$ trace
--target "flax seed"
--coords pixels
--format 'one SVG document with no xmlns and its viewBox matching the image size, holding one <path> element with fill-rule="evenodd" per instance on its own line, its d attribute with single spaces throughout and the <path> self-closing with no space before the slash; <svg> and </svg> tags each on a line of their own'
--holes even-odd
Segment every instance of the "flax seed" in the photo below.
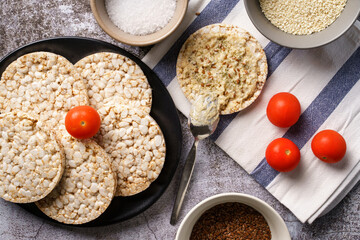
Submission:
<svg viewBox="0 0 360 240">
<path fill-rule="evenodd" d="M 270 229 L 265 219 L 260 213 L 250 206 L 236 202 L 230 202 L 217 205 L 214 207 L 206 211 L 198 220 L 193 227 L 190 240 L 219 239 L 225 239 L 230 240 L 234 239 L 238 240 L 247 239 L 252 239 L 271 240 L 271 234 Z"/>
</svg>

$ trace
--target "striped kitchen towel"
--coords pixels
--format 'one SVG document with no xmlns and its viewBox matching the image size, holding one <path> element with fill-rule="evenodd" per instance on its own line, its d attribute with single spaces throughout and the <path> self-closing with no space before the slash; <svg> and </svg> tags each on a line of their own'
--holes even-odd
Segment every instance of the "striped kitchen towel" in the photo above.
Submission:
<svg viewBox="0 0 360 240">
<path fill-rule="evenodd" d="M 358 181 L 360 177 L 360 81 L 360 24 L 358 20 L 345 35 L 330 44 L 319 48 L 308 50 L 295 50 L 280 46 L 271 42 L 258 32 L 249 19 L 242 0 L 210 0 L 194 1 L 190 0 L 187 13 L 180 27 L 168 38 L 153 47 L 143 59 L 155 72 L 167 87 L 177 107 L 187 117 L 189 113 L 190 104 L 181 91 L 176 78 L 176 60 L 181 46 L 190 35 L 200 28 L 207 25 L 220 22 L 237 25 L 249 31 L 260 43 L 266 52 L 269 68 L 268 78 L 261 95 L 250 107 L 236 114 L 222 116 L 217 130 L 211 137 L 215 142 L 276 198 L 296 215 L 301 222 L 311 223 L 318 217 L 333 208 L 351 189 Z M 269 122 L 266 116 L 266 107 L 269 100 L 276 92 L 290 92 L 297 96 L 301 104 L 302 112 L 300 119 L 295 125 L 287 129 L 283 129 L 276 127 Z M 327 164 L 315 158 L 310 147 L 311 140 L 315 133 L 323 129 L 334 129 L 343 135 L 347 142 L 347 154 L 341 162 L 334 164 Z M 264 155 L 267 146 L 274 138 L 284 137 L 292 140 L 300 148 L 302 157 L 299 166 L 290 173 L 280 173 L 272 169 L 266 162 Z"/>
</svg>

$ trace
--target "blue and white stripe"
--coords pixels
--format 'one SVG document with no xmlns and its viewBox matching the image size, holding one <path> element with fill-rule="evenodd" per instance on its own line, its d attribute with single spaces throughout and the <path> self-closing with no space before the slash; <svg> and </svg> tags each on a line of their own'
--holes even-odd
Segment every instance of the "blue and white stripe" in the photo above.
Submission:
<svg viewBox="0 0 360 240">
<path fill-rule="evenodd" d="M 288 129 L 288 130 L 282 137 L 292 140 L 300 149 L 306 144 L 324 122 L 336 108 L 349 91 L 353 88 L 360 78 L 360 49 L 358 48 L 355 52 L 345 63 L 342 67 L 322 90 L 305 111 L 301 115 L 297 123 Z M 265 158 L 261 162 L 251 174 L 261 185 L 266 187 L 279 173 L 268 165 Z M 360 104 L 360 101 L 356 102 Z"/>
<path fill-rule="evenodd" d="M 176 60 L 182 45 L 191 34 L 202 27 L 210 24 L 222 22 L 237 25 L 247 30 L 258 39 L 264 48 L 268 60 L 269 70 L 267 82 L 260 97 L 248 108 L 238 113 L 222 116 L 218 128 L 211 138 L 263 186 L 286 206 L 302 221 L 312 222 L 318 215 L 346 193 L 340 190 L 350 186 L 350 176 L 357 176 L 359 171 L 360 141 L 356 137 L 357 130 L 352 128 L 360 125 L 359 109 L 360 103 L 360 96 L 354 93 L 360 92 L 360 85 L 358 81 L 360 77 L 360 26 L 359 21 L 341 38 L 326 46 L 310 50 L 294 50 L 274 44 L 260 34 L 252 24 L 246 13 L 243 1 L 239 0 L 205 0 L 203 1 L 190 1 L 187 15 L 178 30 L 162 43 L 155 45 L 143 59 L 154 71 L 164 83 L 174 100 L 177 107 L 183 114 L 188 115 L 191 106 L 182 93 L 176 79 Z M 338 166 L 325 166 L 314 160 L 309 149 L 309 143 L 313 135 L 318 131 L 325 128 L 331 128 L 337 130 L 353 141 L 348 144 L 347 164 Z M 302 105 L 302 114 L 298 122 L 289 129 L 279 129 L 270 124 L 266 117 L 265 109 L 268 101 L 272 95 L 281 91 L 291 92 L 298 97 Z M 264 152 L 268 143 L 278 137 L 286 137 L 295 142 L 301 150 L 303 164 L 291 173 L 280 173 L 269 167 L 264 158 Z M 322 178 L 332 184 L 325 192 L 318 189 L 324 186 L 315 174 L 320 174 L 309 171 L 309 166 L 322 172 Z M 308 196 L 304 197 L 300 193 L 304 191 L 304 186 L 313 193 L 314 203 L 304 210 Z M 299 185 L 297 189 L 289 190 L 289 182 L 294 185 Z M 335 169 L 337 177 L 326 175 Z M 307 183 L 306 179 L 314 179 L 312 184 Z M 199 17 L 194 14 L 200 12 Z"/>
</svg>

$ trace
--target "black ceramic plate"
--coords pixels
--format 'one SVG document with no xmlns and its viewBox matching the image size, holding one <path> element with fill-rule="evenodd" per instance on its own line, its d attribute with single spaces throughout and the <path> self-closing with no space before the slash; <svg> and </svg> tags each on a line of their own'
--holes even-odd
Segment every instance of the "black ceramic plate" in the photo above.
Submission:
<svg viewBox="0 0 360 240">
<path fill-rule="evenodd" d="M 149 188 L 142 192 L 133 196 L 127 197 L 115 197 L 109 207 L 100 217 L 93 221 L 80 226 L 97 226 L 106 225 L 126 220 L 139 214 L 144 211 L 154 203 L 163 194 L 170 182 L 176 170 L 180 156 L 182 140 L 181 127 L 176 108 L 170 96 L 165 87 L 155 73 L 138 58 L 118 47 L 102 41 L 87 38 L 69 37 L 56 38 L 39 41 L 25 46 L 16 50 L 5 57 L 0 62 L 0 76 L 8 65 L 19 57 L 30 52 L 41 51 L 46 51 L 55 53 L 63 56 L 74 64 L 83 57 L 98 52 L 113 52 L 121 54 L 135 61 L 141 68 L 147 77 L 152 89 L 153 99 L 152 108 L 150 114 L 156 121 L 162 130 L 165 138 L 166 146 L 166 159 L 162 170 L 158 178 L 151 184 Z M 39 217 L 54 221 L 41 212 L 34 204 L 19 204 L 20 206 Z"/>
</svg>

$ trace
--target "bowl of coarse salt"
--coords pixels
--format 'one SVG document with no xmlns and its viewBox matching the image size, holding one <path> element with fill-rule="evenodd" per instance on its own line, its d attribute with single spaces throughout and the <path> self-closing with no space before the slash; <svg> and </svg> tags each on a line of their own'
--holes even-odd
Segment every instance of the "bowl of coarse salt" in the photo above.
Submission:
<svg viewBox="0 0 360 240">
<path fill-rule="evenodd" d="M 296 1 L 288 0 L 244 0 L 245 7 L 248 15 L 255 27 L 266 37 L 270 40 L 282 46 L 299 49 L 308 49 L 322 46 L 335 40 L 347 31 L 355 22 L 360 12 L 360 0 L 323 0 L 319 1 L 309 0 Z"/>
<path fill-rule="evenodd" d="M 214 239 L 224 238 L 231 239 L 257 239 L 268 240 L 272 239 L 291 240 L 291 238 L 285 223 L 279 214 L 269 205 L 263 201 L 251 195 L 238 193 L 222 193 L 210 197 L 202 201 L 192 208 L 181 223 L 178 229 L 175 240 Z"/>
<path fill-rule="evenodd" d="M 122 43 L 134 46 L 148 46 L 160 42 L 172 33 L 180 24 L 186 12 L 188 4 L 188 0 L 104 0 L 91 0 L 90 2 L 91 8 L 97 22 L 104 31 L 113 38 Z"/>
</svg>

